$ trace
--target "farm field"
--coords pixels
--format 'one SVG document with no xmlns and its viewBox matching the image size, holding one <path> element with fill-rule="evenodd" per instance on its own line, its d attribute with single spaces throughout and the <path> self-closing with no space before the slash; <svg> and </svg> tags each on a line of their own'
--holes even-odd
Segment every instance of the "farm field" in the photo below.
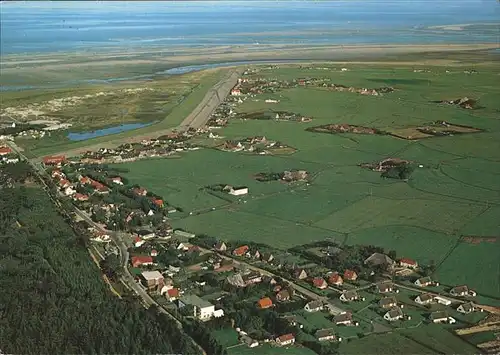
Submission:
<svg viewBox="0 0 500 355">
<path fill-rule="evenodd" d="M 294 147 L 297 151 L 291 155 L 262 156 L 205 149 L 184 154 L 180 159 L 163 159 L 123 164 L 129 171 L 127 177 L 164 196 L 167 201 L 194 213 L 173 216 L 173 228 L 180 228 L 229 240 L 245 239 L 267 243 L 282 249 L 312 241 L 330 238 L 349 244 L 372 244 L 396 251 L 397 256 L 413 258 L 424 264 L 433 262 L 438 266 L 436 277 L 445 284 L 465 283 L 490 296 L 500 291 L 494 278 L 498 273 L 496 244 L 465 245 L 457 242 L 464 234 L 498 238 L 499 228 L 496 217 L 500 202 L 498 179 L 500 175 L 500 124 L 495 115 L 500 111 L 500 104 L 492 98 L 493 93 L 500 94 L 494 79 L 500 72 L 498 66 L 482 66 L 476 74 L 466 74 L 463 67 L 427 67 L 421 72 L 415 72 L 413 66 L 347 65 L 349 71 L 341 72 L 339 65 L 324 64 L 328 70 L 304 66 L 286 66 L 275 69 L 262 69 L 248 78 L 265 78 L 291 81 L 300 78 L 330 78 L 332 83 L 355 87 L 378 88 L 389 85 L 395 90 L 380 96 L 361 95 L 353 92 L 338 92 L 321 87 L 292 87 L 269 93 L 254 94 L 236 107 L 236 114 L 267 110 L 291 112 L 313 118 L 311 122 L 231 119 L 226 127 L 217 130 L 219 145 L 227 139 L 260 136 Z M 335 123 L 342 123 L 382 129 L 424 125 L 438 121 L 475 127 L 484 132 L 409 141 L 386 135 L 341 133 L 331 134 L 308 132 L 306 128 Z M 408 181 L 381 178 L 380 173 L 360 168 L 359 164 L 376 162 L 389 157 L 411 160 L 417 166 Z M 258 183 L 252 175 L 259 172 L 279 172 L 289 169 L 303 169 L 310 173 L 310 183 L 285 184 L 278 182 Z M 219 183 L 248 186 L 250 194 L 231 200 L 222 199 L 200 189 L 204 186 Z M 439 104 L 432 101 L 458 99 L 466 96 L 478 99 L 479 109 L 467 110 L 454 105 Z M 463 260 L 477 260 L 476 268 Z M 265 99 L 276 99 L 279 103 L 267 104 Z"/>
<path fill-rule="evenodd" d="M 500 298 L 500 281 L 499 277 L 500 263 L 499 253 L 500 247 L 500 239 L 495 242 L 482 242 L 478 244 L 470 244 L 463 242 L 459 243 L 456 247 L 437 269 L 437 274 L 443 283 L 451 285 L 467 284 L 475 289 L 480 294 Z M 466 262 L 467 268 L 459 267 Z M 458 268 L 461 272 L 455 272 Z M 481 274 L 481 278 L 476 276 Z"/>
</svg>

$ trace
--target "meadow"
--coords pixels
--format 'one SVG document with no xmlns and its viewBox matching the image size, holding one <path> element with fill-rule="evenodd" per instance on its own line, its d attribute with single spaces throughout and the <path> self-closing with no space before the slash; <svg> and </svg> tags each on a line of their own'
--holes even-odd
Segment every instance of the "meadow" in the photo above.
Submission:
<svg viewBox="0 0 500 355">
<path fill-rule="evenodd" d="M 494 81 L 500 72 L 498 66 L 481 66 L 476 74 L 466 74 L 463 67 L 419 67 L 423 72 L 414 72 L 414 66 L 348 65 L 348 71 L 340 72 L 340 66 L 329 66 L 327 70 L 311 66 L 286 66 L 276 69 L 262 69 L 254 77 L 287 80 L 310 77 L 329 78 L 335 83 L 369 88 L 392 85 L 396 91 L 376 97 L 347 92 L 335 92 L 320 88 L 300 87 L 285 89 L 272 94 L 257 94 L 237 106 L 237 112 L 246 113 L 269 109 L 296 112 L 313 118 L 309 123 L 234 119 L 217 133 L 227 139 L 261 136 L 280 141 L 297 149 L 292 155 L 261 156 L 206 149 L 186 153 L 179 159 L 162 159 L 124 164 L 130 180 L 139 182 L 192 214 L 179 214 L 173 221 L 175 227 L 212 235 L 226 240 L 247 239 L 270 244 L 283 249 L 319 239 L 332 238 L 350 244 L 372 244 L 396 251 L 397 255 L 414 258 L 424 264 L 432 262 L 439 266 L 436 275 L 443 284 L 467 283 L 471 287 L 490 296 L 498 295 L 498 245 L 466 245 L 458 242 L 463 234 L 498 238 L 500 229 L 497 221 L 500 199 L 498 180 L 500 173 L 500 122 L 495 114 L 500 111 L 500 104 L 490 98 L 500 92 Z M 420 125 L 439 120 L 476 127 L 483 132 L 411 141 L 390 136 L 350 134 L 329 134 L 308 132 L 305 128 L 332 123 L 347 123 L 382 129 Z M 378 161 L 388 157 L 407 159 L 420 165 L 407 182 L 381 178 L 379 173 L 360 168 L 358 164 Z M 256 182 L 253 175 L 259 172 L 278 172 L 290 169 L 304 169 L 311 173 L 310 184 L 285 184 L 278 182 Z M 250 195 L 228 201 L 210 194 L 202 188 L 207 185 L 220 183 L 249 186 Z M 455 106 L 437 104 L 430 101 L 465 97 L 478 98 L 481 109 L 467 110 Z M 269 97 L 281 101 L 271 106 L 263 101 Z"/>
</svg>

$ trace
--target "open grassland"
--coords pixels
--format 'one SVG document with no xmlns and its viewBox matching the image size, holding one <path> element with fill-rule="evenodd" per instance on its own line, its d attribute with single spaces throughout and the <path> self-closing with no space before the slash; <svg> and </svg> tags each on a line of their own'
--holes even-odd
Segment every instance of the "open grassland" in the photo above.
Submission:
<svg viewBox="0 0 500 355">
<path fill-rule="evenodd" d="M 284 143 L 297 149 L 294 154 L 283 156 L 261 156 L 224 152 L 208 149 L 188 153 L 180 159 L 164 159 L 126 164 L 130 178 L 159 193 L 165 193 L 165 200 L 174 199 L 177 206 L 196 213 L 180 215 L 174 219 L 174 226 L 227 239 L 247 239 L 271 244 L 282 249 L 310 241 L 332 237 L 349 244 L 372 244 L 395 250 L 398 256 L 414 258 L 423 263 L 433 262 L 439 266 L 436 275 L 443 284 L 465 283 L 488 295 L 498 294 L 498 285 L 493 278 L 498 276 L 498 244 L 471 245 L 457 244 L 462 235 L 499 236 L 498 224 L 500 161 L 500 103 L 492 98 L 500 93 L 500 88 L 495 84 L 500 73 L 499 66 L 480 66 L 477 74 L 465 74 L 464 68 L 431 66 L 422 68 L 423 72 L 414 72 L 414 67 L 401 65 L 320 65 L 284 66 L 278 69 L 263 69 L 253 77 L 292 81 L 299 78 L 330 78 L 332 82 L 349 86 L 373 88 L 391 84 L 397 91 L 379 96 L 366 96 L 355 93 L 330 91 L 325 88 L 299 87 L 286 89 L 270 94 L 256 94 L 237 107 L 237 112 L 244 113 L 266 110 L 294 112 L 313 118 L 309 123 L 232 119 L 228 126 L 217 131 L 225 139 L 259 136 Z M 345 123 L 381 129 L 426 125 L 437 120 L 479 128 L 484 132 L 410 141 L 386 135 L 330 134 L 307 132 L 305 128 L 334 123 Z M 418 165 L 408 182 L 381 178 L 379 173 L 360 168 L 358 164 L 378 161 L 388 157 L 409 159 Z M 259 172 L 278 172 L 289 169 L 304 169 L 311 173 L 311 183 L 286 185 L 279 182 L 257 183 L 252 175 Z M 249 186 L 250 195 L 228 201 L 219 197 L 194 197 L 209 194 L 200 187 L 217 183 Z M 458 99 L 465 96 L 479 99 L 480 110 L 466 110 L 456 106 L 437 104 L 430 101 Z M 280 100 L 277 104 L 264 103 L 269 98 Z M 477 268 L 470 265 L 469 260 L 477 260 Z M 341 66 L 346 66 L 349 70 L 341 73 Z"/>
<path fill-rule="evenodd" d="M 500 239 L 495 242 L 490 242 L 484 241 L 478 244 L 471 244 L 464 242 L 459 243 L 442 263 L 438 268 L 436 274 L 443 283 L 451 286 L 456 285 L 467 284 L 481 294 L 494 297 L 500 300 L 500 251 Z"/>
</svg>

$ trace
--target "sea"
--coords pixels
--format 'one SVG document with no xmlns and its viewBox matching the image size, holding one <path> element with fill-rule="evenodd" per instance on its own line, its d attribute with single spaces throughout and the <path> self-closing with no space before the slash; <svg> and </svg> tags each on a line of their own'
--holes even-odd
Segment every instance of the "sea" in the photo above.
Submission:
<svg viewBox="0 0 500 355">
<path fill-rule="evenodd" d="M 97 52 L 118 49 L 162 47 L 203 47 L 231 45 L 303 44 L 309 45 L 343 44 L 429 44 L 452 43 L 499 43 L 500 2 L 496 0 L 354 0 L 322 1 L 123 1 L 118 2 L 88 1 L 53 2 L 37 1 L 0 1 L 0 47 L 1 55 L 65 52 Z M 436 26 L 468 24 L 464 27 L 432 28 Z"/>
</svg>

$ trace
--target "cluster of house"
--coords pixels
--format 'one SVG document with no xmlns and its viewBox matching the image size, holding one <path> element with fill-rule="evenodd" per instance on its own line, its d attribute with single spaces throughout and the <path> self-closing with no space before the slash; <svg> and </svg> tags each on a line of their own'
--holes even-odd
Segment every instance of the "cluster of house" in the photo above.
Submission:
<svg viewBox="0 0 500 355">
<path fill-rule="evenodd" d="M 331 83 L 329 78 L 300 78 L 289 81 L 274 79 L 256 78 L 258 79 L 244 79 L 241 84 L 241 85 L 234 94 L 235 96 L 239 96 L 243 94 L 251 94 L 274 93 L 282 89 L 298 87 L 322 87 L 341 92 L 350 92 L 365 95 L 369 95 L 378 96 L 387 93 L 393 92 L 395 88 L 389 87 L 375 88 L 360 88 L 350 87 L 343 85 Z M 342 68 L 342 71 L 347 71 L 347 68 Z"/>
<path fill-rule="evenodd" d="M 83 154 L 80 158 L 80 162 L 84 163 L 101 164 L 126 162 L 149 158 L 167 156 L 176 154 L 180 152 L 201 149 L 185 140 L 193 136 L 194 133 L 188 131 L 180 133 L 171 133 L 166 136 L 154 139 L 144 140 L 139 143 L 129 143 L 123 144 L 114 149 L 110 148 L 102 148 L 94 152 L 90 151 Z"/>
<path fill-rule="evenodd" d="M 235 140 L 227 140 L 217 148 L 221 149 L 220 150 L 232 152 L 243 152 L 241 151 L 257 153 L 262 155 L 269 154 L 272 149 L 287 148 L 288 146 L 276 141 L 269 140 L 264 136 L 257 136 L 255 137 L 249 137 L 239 141 Z"/>
<path fill-rule="evenodd" d="M 0 162 L 6 164 L 13 164 L 19 162 L 19 160 L 18 156 L 14 153 L 10 147 L 6 146 L 0 146 Z"/>
</svg>

